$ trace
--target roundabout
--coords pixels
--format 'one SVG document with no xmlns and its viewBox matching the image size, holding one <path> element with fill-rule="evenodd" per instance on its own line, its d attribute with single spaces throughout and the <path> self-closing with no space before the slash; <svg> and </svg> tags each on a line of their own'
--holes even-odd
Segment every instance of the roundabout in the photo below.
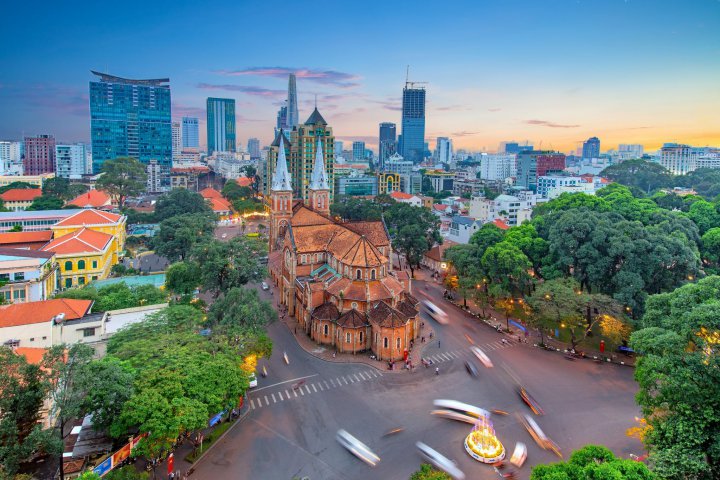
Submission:
<svg viewBox="0 0 720 480">
<path fill-rule="evenodd" d="M 466 452 L 474 459 L 482 463 L 489 464 L 499 462 L 505 458 L 505 448 L 496 436 L 492 423 L 487 417 L 481 415 L 470 433 L 466 438 L 464 444 Z"/>
</svg>

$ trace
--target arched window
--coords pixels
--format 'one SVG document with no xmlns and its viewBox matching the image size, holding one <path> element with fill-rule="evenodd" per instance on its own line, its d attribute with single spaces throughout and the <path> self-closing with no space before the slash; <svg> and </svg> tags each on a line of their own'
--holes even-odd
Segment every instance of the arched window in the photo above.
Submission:
<svg viewBox="0 0 720 480">
<path fill-rule="evenodd" d="M 384 348 L 388 348 L 389 342 L 388 343 L 388 338 L 386 337 L 384 337 L 384 343 L 383 341 L 384 347 Z"/>
<path fill-rule="evenodd" d="M 376 278 L 376 271 L 377 270 L 373 269 L 371 271 L 371 280 L 375 280 Z"/>
<path fill-rule="evenodd" d="M 79 260 L 78 263 L 78 270 L 83 270 L 86 268 L 86 264 L 85 260 Z"/>
<path fill-rule="evenodd" d="M 70 278 L 66 278 L 65 281 L 65 287 L 67 288 L 71 288 L 72 286 L 72 279 Z"/>
<path fill-rule="evenodd" d="M 363 332 L 361 332 L 363 331 L 359 332 L 359 342 L 362 343 L 363 341 Z"/>
<path fill-rule="evenodd" d="M 64 267 L 65 271 L 72 271 L 73 269 L 73 265 L 72 261 L 66 261 Z"/>
<path fill-rule="evenodd" d="M 324 335 L 327 336 L 329 332 L 329 328 L 327 324 L 325 325 L 324 326 Z"/>
<path fill-rule="evenodd" d="M 399 350 L 401 345 L 401 340 L 402 339 L 398 338 L 396 340 L 397 349 Z"/>
<path fill-rule="evenodd" d="M 356 272 L 356 279 L 359 280 L 362 278 L 362 274 L 360 269 L 357 269 Z"/>
<path fill-rule="evenodd" d="M 350 333 L 346 333 L 346 342 L 349 343 L 351 342 L 351 335 Z"/>
</svg>

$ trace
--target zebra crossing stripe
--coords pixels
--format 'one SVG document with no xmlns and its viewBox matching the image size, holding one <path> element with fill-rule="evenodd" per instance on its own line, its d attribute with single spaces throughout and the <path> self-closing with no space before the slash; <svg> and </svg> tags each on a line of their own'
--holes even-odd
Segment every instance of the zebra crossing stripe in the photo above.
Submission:
<svg viewBox="0 0 720 480">
<path fill-rule="evenodd" d="M 332 388 L 328 385 L 327 381 L 323 380 L 323 382 L 327 388 L 328 389 Z"/>
<path fill-rule="evenodd" d="M 299 390 L 302 396 L 303 395 L 304 397 L 304 392 L 302 388 L 303 387 L 299 388 Z"/>
<path fill-rule="evenodd" d="M 362 381 L 358 378 L 358 377 L 357 375 L 353 374 L 353 375 L 358 382 Z"/>
<path fill-rule="evenodd" d="M 266 404 L 266 406 L 269 406 L 269 400 L 266 394 L 264 397 Z"/>
<path fill-rule="evenodd" d="M 307 385 L 305 385 L 305 389 L 306 389 L 308 394 L 311 394 L 312 393 Z"/>
<path fill-rule="evenodd" d="M 452 359 L 451 357 L 450 357 L 445 354 L 441 353 L 442 354 L 438 354 L 443 358 L 444 358 L 445 361 L 448 361 Z"/>
<path fill-rule="evenodd" d="M 271 396 L 273 400 L 273 403 L 277 403 L 276 399 L 275 398 L 274 393 L 271 393 Z"/>
<path fill-rule="evenodd" d="M 358 372 L 358 374 L 362 380 L 367 380 L 367 377 L 366 379 L 362 372 Z"/>
<path fill-rule="evenodd" d="M 286 395 L 289 400 L 291 398 L 290 394 L 286 389 L 285 391 Z"/>
<path fill-rule="evenodd" d="M 317 384 L 321 391 L 324 391 L 324 389 L 321 383 L 319 381 L 318 384 Z"/>
<path fill-rule="evenodd" d="M 255 406 L 254 401 L 255 400 L 251 399 L 251 405 L 252 409 L 255 409 Z"/>
</svg>

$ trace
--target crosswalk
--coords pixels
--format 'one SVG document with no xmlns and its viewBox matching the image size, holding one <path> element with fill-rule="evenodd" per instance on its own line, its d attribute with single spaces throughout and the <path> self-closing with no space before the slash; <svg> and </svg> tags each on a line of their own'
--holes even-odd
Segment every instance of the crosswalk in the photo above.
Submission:
<svg viewBox="0 0 720 480">
<path fill-rule="evenodd" d="M 467 355 L 471 354 L 471 350 L 469 349 L 463 349 L 432 354 L 427 353 L 423 358 L 427 360 L 430 360 L 434 363 L 440 363 L 462 358 L 467 357 Z M 511 341 L 505 342 L 500 341 L 491 342 L 483 345 L 479 345 L 477 346 L 486 352 L 512 347 L 518 344 Z M 432 351 L 432 347 L 428 350 Z"/>
<path fill-rule="evenodd" d="M 296 383 L 295 388 L 291 385 L 284 388 L 280 386 L 277 390 L 268 393 L 262 392 L 250 393 L 250 408 L 253 410 L 269 407 L 274 404 L 330 390 L 373 380 L 384 376 L 379 371 L 371 370 L 366 370 L 352 373 L 346 375 L 317 380 L 311 383 L 305 383 L 298 386 Z"/>
</svg>

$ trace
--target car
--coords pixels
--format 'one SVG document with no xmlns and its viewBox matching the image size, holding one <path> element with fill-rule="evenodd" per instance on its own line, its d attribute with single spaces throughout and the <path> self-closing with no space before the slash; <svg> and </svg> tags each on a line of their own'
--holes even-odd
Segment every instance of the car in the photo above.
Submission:
<svg viewBox="0 0 720 480">
<path fill-rule="evenodd" d="M 223 233 L 221 236 L 222 240 L 223 239 L 227 238 L 227 233 Z"/>
<path fill-rule="evenodd" d="M 524 387 L 518 387 L 518 393 L 521 398 L 533 412 L 534 413 L 539 416 L 544 415 L 544 411 L 536 400 L 526 391 Z"/>
<path fill-rule="evenodd" d="M 523 465 L 527 457 L 527 448 L 525 444 L 521 442 L 517 442 L 514 450 L 510 460 L 511 464 L 519 468 Z"/>
<path fill-rule="evenodd" d="M 258 383 L 255 373 L 251 373 L 249 379 L 249 386 L 250 388 L 254 388 L 257 387 Z"/>
<path fill-rule="evenodd" d="M 366 445 L 343 429 L 339 429 L 336 435 L 336 440 L 351 453 L 364 462 L 371 466 L 377 465 L 381 459 Z"/>
<path fill-rule="evenodd" d="M 477 423 L 478 419 L 477 417 L 470 415 L 450 410 L 441 409 L 431 410 L 431 414 L 444 418 L 458 421 L 474 425 Z"/>
<path fill-rule="evenodd" d="M 266 282 L 262 282 L 261 285 L 262 290 L 266 290 L 265 291 L 269 290 L 269 286 Z"/>
<path fill-rule="evenodd" d="M 422 303 L 430 317 L 440 324 L 448 324 L 448 315 L 441 309 L 437 305 L 425 299 Z"/>
<path fill-rule="evenodd" d="M 458 480 L 465 480 L 465 474 L 458 468 L 454 462 L 422 442 L 416 442 L 416 446 L 425 460 L 432 464 L 437 468 L 447 473 L 455 479 Z"/>
<path fill-rule="evenodd" d="M 472 345 L 471 350 L 472 352 L 478 359 L 486 368 L 492 368 L 493 364 L 489 357 L 478 347 Z"/>
<path fill-rule="evenodd" d="M 484 409 L 454 400 L 440 399 L 433 400 L 433 405 L 442 411 L 450 411 L 475 418 L 476 419 L 483 417 L 490 417 L 490 412 Z"/>
<path fill-rule="evenodd" d="M 477 368 L 473 363 L 469 361 L 465 361 L 464 364 L 467 372 L 473 377 L 477 377 L 478 375 L 478 370 Z"/>
</svg>

